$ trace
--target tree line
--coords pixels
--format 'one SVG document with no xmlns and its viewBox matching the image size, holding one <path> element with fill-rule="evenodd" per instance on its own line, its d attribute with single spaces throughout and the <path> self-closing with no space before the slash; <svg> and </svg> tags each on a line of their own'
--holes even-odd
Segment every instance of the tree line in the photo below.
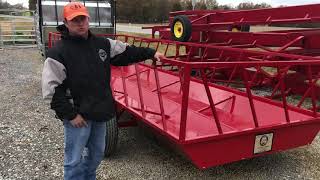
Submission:
<svg viewBox="0 0 320 180">
<path fill-rule="evenodd" d="M 117 0 L 117 11 L 116 15 L 119 22 L 140 23 L 157 23 L 166 22 L 168 19 L 169 12 L 175 11 L 188 10 L 192 10 L 193 8 L 192 4 L 192 0 L 129 0 L 131 1 L 125 0 Z M 195 5 L 195 10 L 215 10 L 222 9 L 220 10 L 243 9 L 271 8 L 271 5 L 265 3 L 255 4 L 251 2 L 247 2 L 241 3 L 237 6 L 233 7 L 229 5 L 219 5 L 216 0 L 199 0 Z"/>
<path fill-rule="evenodd" d="M 169 12 L 175 11 L 188 10 L 192 10 L 193 8 L 192 4 L 192 0 L 116 0 L 116 14 L 118 22 L 141 23 L 155 23 L 164 22 L 168 20 Z M 195 6 L 195 9 L 206 10 L 210 10 L 221 9 L 225 10 L 238 9 L 248 9 L 263 8 L 267 8 L 272 7 L 266 3 L 255 4 L 251 2 L 247 2 L 241 3 L 237 6 L 233 7 L 230 5 L 219 5 L 216 0 L 198 0 Z M 35 10 L 37 0 L 29 0 L 29 10 Z"/>
<path fill-rule="evenodd" d="M 24 8 L 22 4 L 23 3 L 19 3 L 14 5 L 9 4 L 7 1 L 0 0 L 0 9 L 17 9 L 21 10 L 24 9 Z"/>
</svg>

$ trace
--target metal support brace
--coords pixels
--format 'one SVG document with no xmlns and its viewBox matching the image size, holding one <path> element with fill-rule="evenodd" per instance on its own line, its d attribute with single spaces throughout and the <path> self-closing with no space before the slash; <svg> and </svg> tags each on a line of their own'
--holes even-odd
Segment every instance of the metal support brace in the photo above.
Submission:
<svg viewBox="0 0 320 180">
<path fill-rule="evenodd" d="M 15 37 L 16 33 L 16 28 L 15 23 L 13 18 L 11 22 L 12 31 L 13 35 L 12 33 L 13 42 L 12 40 L 13 44 L 14 46 L 16 44 L 15 40 L 16 42 L 16 35 Z"/>
<path fill-rule="evenodd" d="M 0 47 L 3 47 L 4 43 L 3 45 L 2 32 L 2 28 L 0 23 Z"/>
</svg>

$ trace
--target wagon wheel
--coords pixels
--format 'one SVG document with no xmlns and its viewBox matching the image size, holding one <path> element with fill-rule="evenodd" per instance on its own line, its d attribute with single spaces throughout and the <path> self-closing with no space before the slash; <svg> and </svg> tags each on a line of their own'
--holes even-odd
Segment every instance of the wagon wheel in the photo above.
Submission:
<svg viewBox="0 0 320 180">
<path fill-rule="evenodd" d="M 117 144 L 118 140 L 118 130 L 117 117 L 116 119 L 115 117 L 106 122 L 106 127 L 107 131 L 106 136 L 105 155 L 105 157 L 109 157 L 116 149 Z"/>
<path fill-rule="evenodd" d="M 236 32 L 249 32 L 250 30 L 250 25 L 237 25 L 235 26 L 231 26 L 229 29 L 229 31 Z"/>
<path fill-rule="evenodd" d="M 173 21 L 170 28 L 171 28 L 171 35 L 173 39 L 173 40 L 178 41 L 185 42 L 189 40 L 191 36 L 192 30 L 192 26 L 190 21 L 188 17 L 184 15 L 182 15 L 174 17 Z"/>
</svg>

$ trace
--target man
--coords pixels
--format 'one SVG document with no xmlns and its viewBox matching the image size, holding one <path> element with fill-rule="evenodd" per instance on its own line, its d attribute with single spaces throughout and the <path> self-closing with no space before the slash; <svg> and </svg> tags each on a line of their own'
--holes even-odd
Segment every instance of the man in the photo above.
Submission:
<svg viewBox="0 0 320 180">
<path fill-rule="evenodd" d="M 42 84 L 43 98 L 51 100 L 51 107 L 59 118 L 63 120 L 64 128 L 65 157 L 64 160 L 64 176 L 65 180 L 91 180 L 96 179 L 96 170 L 104 156 L 106 127 L 106 122 L 114 117 L 115 112 L 110 84 L 110 65 L 121 66 L 152 58 L 158 59 L 163 55 L 150 48 L 133 47 L 119 41 L 97 37 L 88 31 L 89 25 L 89 15 L 87 10 L 84 5 L 78 2 L 71 2 L 65 6 L 63 12 L 64 24 L 57 27 L 62 36 L 62 40 L 55 44 L 55 46 L 48 51 L 48 56 L 44 64 L 42 79 Z M 83 151 L 85 147 L 88 149 L 87 156 L 82 157 Z"/>
</svg>

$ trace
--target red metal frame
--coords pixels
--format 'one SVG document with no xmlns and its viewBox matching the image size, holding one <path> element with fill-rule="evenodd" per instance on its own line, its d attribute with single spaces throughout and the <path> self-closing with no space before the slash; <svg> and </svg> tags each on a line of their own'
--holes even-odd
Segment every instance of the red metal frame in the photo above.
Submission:
<svg viewBox="0 0 320 180">
<path fill-rule="evenodd" d="M 256 51 L 275 52 L 284 53 L 290 55 L 303 55 L 305 60 L 307 55 L 310 59 L 320 56 L 320 29 L 302 29 L 283 30 L 263 32 L 239 32 L 221 31 L 221 29 L 230 29 L 230 27 L 235 27 L 243 25 L 265 25 L 305 23 L 315 23 L 320 22 L 320 12 L 318 11 L 320 4 L 286 7 L 265 9 L 232 11 L 183 11 L 170 13 L 169 22 L 172 23 L 174 17 L 181 15 L 186 15 L 190 19 L 192 26 L 192 35 L 189 41 L 204 44 L 208 44 L 218 46 L 225 46 L 243 49 L 255 49 Z M 304 96 L 303 92 L 307 90 L 310 79 L 306 69 L 297 68 L 294 74 L 287 75 L 284 80 L 288 82 L 286 92 L 293 94 L 298 94 Z M 249 79 L 255 79 L 255 86 L 265 86 L 272 87 L 275 93 L 279 88 L 280 84 L 277 73 L 273 74 L 263 69 L 258 69 L 254 68 L 249 70 Z M 242 75 L 235 69 L 227 71 L 224 67 L 223 69 L 215 69 L 215 73 L 211 72 L 217 81 L 225 82 L 229 84 L 236 83 L 235 79 Z M 159 39 L 171 39 L 170 25 L 166 26 L 162 26 L 146 27 L 152 29 L 153 34 L 158 31 L 160 34 Z M 195 47 L 191 53 L 194 56 L 200 56 L 201 59 L 213 59 L 218 55 L 214 52 L 202 51 Z M 242 59 L 230 53 L 229 55 L 224 55 L 228 58 L 219 58 L 219 60 L 226 61 L 237 59 L 242 62 Z M 270 60 L 267 55 L 263 57 L 249 57 L 261 61 Z M 320 86 L 315 84 L 316 95 L 320 95 Z M 315 72 L 320 70 L 320 66 L 314 66 Z M 273 92 L 272 97 L 278 97 Z M 289 56 L 286 60 L 290 60 Z M 274 60 L 281 60 L 279 59 L 271 59 Z"/>
<path fill-rule="evenodd" d="M 262 67 L 271 67 L 275 64 L 280 64 L 276 68 L 278 72 L 276 77 L 279 82 L 287 76 L 289 70 L 304 69 L 305 72 L 309 72 L 307 77 L 309 86 L 305 95 L 304 93 L 304 98 L 313 91 L 314 92 L 316 83 L 319 79 L 319 70 L 311 67 L 319 65 L 316 63 L 312 63 L 313 61 L 317 62 L 320 58 L 297 55 L 293 55 L 276 52 L 263 52 L 231 48 L 227 47 L 221 47 L 212 45 L 188 43 L 174 42 L 166 40 L 159 40 L 121 35 L 99 35 L 108 37 L 119 38 L 126 42 L 137 43 L 140 47 L 143 43 L 147 43 L 148 48 L 152 43 L 156 45 L 157 50 L 160 44 L 161 44 L 166 46 L 164 54 L 167 55 L 168 46 L 174 46 L 177 50 L 175 55 L 170 57 L 175 61 L 166 62 L 174 66 L 181 66 L 181 62 L 192 62 L 192 69 L 198 68 L 198 62 L 205 63 L 212 63 L 216 65 L 213 67 L 207 67 L 207 71 L 213 69 L 227 68 L 230 69 L 238 69 L 242 66 L 241 71 L 246 70 L 246 68 L 251 68 L 262 69 Z M 199 58 L 192 56 L 192 48 L 204 49 L 204 52 L 208 51 L 213 52 L 218 56 L 216 60 L 206 59 L 205 55 Z M 51 36 L 61 36 L 58 34 L 50 33 L 49 38 L 49 48 L 53 44 Z M 249 62 L 253 63 L 255 64 L 249 67 L 242 67 L 243 65 Z M 182 54 L 180 50 L 183 46 L 187 51 Z M 245 79 L 253 85 L 254 77 L 253 79 Z M 167 58 L 163 59 L 164 64 Z M 307 67 L 302 67 L 302 63 Z M 210 75 L 210 71 L 207 74 L 208 77 Z M 246 82 L 241 82 L 246 86 Z M 228 61 L 224 61 L 223 59 L 228 59 Z M 60 39 L 55 37 L 52 39 Z M 264 58 L 268 56 L 268 62 L 266 58 Z M 230 61 L 231 57 L 234 61 Z M 239 62 L 239 58 L 241 58 L 241 62 Z M 282 59 L 282 61 L 276 60 L 278 59 Z M 315 94 L 316 98 L 319 94 Z M 301 106 L 302 102 L 297 106 Z M 305 63 L 308 62 L 309 66 Z M 259 59 L 255 57 L 261 57 Z M 210 79 L 214 81 L 216 79 Z M 225 56 L 221 54 L 226 54 Z"/>
<path fill-rule="evenodd" d="M 320 127 L 319 99 L 315 86 L 320 77 L 319 71 L 315 67 L 320 66 L 320 58 L 301 55 L 288 54 L 280 52 L 269 52 L 227 47 L 208 44 L 174 42 L 168 40 L 144 38 L 121 35 L 100 35 L 118 39 L 137 46 L 153 47 L 157 49 L 163 48 L 166 57 L 159 62 L 150 61 L 145 64 L 137 64 L 126 67 L 112 67 L 112 75 L 111 82 L 114 97 L 119 107 L 124 108 L 150 127 L 176 145 L 188 156 L 197 167 L 204 168 L 293 148 L 311 143 L 319 131 Z M 278 73 L 275 77 L 279 83 L 279 99 L 271 99 L 265 96 L 257 96 L 253 91 L 255 76 L 251 77 L 246 69 L 251 68 L 262 69 L 266 67 L 276 69 Z M 308 76 L 307 88 L 300 102 L 293 104 L 287 101 L 288 97 L 285 79 L 291 71 L 296 71 L 296 69 L 304 69 Z M 225 84 L 216 84 L 216 78 L 211 74 L 220 69 L 240 72 L 238 83 L 243 85 L 246 89 L 241 89 Z M 274 142 L 270 151 L 259 154 L 253 153 L 255 136 L 267 133 L 274 133 Z M 301 106 L 307 97 L 311 102 L 311 109 Z M 199 57 L 193 54 L 195 49 L 202 49 L 203 55 Z M 50 33 L 51 39 L 59 39 L 60 34 Z M 177 51 L 171 56 L 168 50 L 173 48 Z M 192 72 L 199 72 L 199 77 L 191 76 Z M 48 46 L 51 47 L 53 42 L 51 41 Z M 206 55 L 210 53 L 210 58 Z"/>
<path fill-rule="evenodd" d="M 233 26 L 250 25 L 264 25 L 287 24 L 303 23 L 310 22 L 314 23 L 320 21 L 320 11 L 319 13 L 320 4 L 311 4 L 313 5 L 294 6 L 288 7 L 272 8 L 266 9 L 244 10 L 220 11 L 215 10 L 203 11 L 187 11 L 171 12 L 169 18 L 169 22 L 172 23 L 173 17 L 181 15 L 186 15 L 191 20 L 193 32 L 197 32 L 212 31 L 219 29 L 228 29 Z M 154 26 L 152 27 L 144 27 L 152 29 L 153 34 L 158 31 L 161 36 L 161 31 L 167 31 L 170 26 Z"/>
</svg>

